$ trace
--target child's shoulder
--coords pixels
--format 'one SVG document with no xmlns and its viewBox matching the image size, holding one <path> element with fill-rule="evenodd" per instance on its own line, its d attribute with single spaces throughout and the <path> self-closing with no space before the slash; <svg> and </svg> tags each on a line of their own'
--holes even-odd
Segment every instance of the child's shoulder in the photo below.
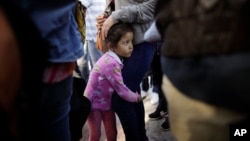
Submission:
<svg viewBox="0 0 250 141">
<path fill-rule="evenodd" d="M 105 53 L 105 55 L 104 53 L 98 61 L 99 63 L 105 65 L 110 66 L 111 65 L 118 64 L 118 63 L 114 57 L 108 53 Z"/>
</svg>

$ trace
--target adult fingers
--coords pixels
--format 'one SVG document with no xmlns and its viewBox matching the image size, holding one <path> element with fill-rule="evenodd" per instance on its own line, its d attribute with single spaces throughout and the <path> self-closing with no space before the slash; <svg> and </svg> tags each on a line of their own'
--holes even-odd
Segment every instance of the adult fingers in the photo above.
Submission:
<svg viewBox="0 0 250 141">
<path fill-rule="evenodd" d="M 109 17 L 108 17 L 106 21 L 103 23 L 102 30 L 102 37 L 104 40 L 107 36 L 108 32 L 110 28 L 114 23 L 114 22 L 111 16 Z"/>
</svg>

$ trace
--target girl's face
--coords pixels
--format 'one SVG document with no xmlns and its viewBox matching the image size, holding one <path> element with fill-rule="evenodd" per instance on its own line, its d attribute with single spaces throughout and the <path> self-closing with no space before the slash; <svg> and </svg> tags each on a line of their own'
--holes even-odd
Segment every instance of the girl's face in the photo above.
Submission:
<svg viewBox="0 0 250 141">
<path fill-rule="evenodd" d="M 121 57 L 130 57 L 132 53 L 133 49 L 133 32 L 128 32 L 124 35 L 123 35 L 117 44 L 116 48 L 113 49 L 116 54 Z"/>
</svg>

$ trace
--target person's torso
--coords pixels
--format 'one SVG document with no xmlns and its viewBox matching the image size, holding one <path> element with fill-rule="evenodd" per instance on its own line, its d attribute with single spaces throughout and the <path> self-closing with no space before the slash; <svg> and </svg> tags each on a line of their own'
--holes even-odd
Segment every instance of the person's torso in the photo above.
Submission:
<svg viewBox="0 0 250 141">
<path fill-rule="evenodd" d="M 216 0 L 212 1 L 200 0 L 197 2 L 194 0 L 189 1 L 181 0 L 170 0 L 163 9 L 157 16 L 157 23 L 160 32 L 162 32 L 165 43 L 162 51 L 164 55 L 169 56 L 176 56 L 211 55 L 224 54 L 236 52 L 244 52 L 250 50 L 250 15 L 250 5 L 248 1 L 228 0 L 224 1 Z"/>
<path fill-rule="evenodd" d="M 88 3 L 87 7 L 85 20 L 86 24 L 86 40 L 92 40 L 96 42 L 97 35 L 96 18 L 99 15 L 104 12 L 106 5 L 106 0 L 93 0 L 88 2 L 91 2 L 89 3 Z"/>
<path fill-rule="evenodd" d="M 76 0 L 63 0 L 59 1 L 51 0 L 35 0 L 37 1 L 29 0 L 11 0 L 11 2 L 15 4 L 23 10 L 30 17 L 37 27 L 40 32 L 42 37 L 50 49 L 49 60 L 51 62 L 72 62 L 83 55 L 83 49 L 80 34 L 77 29 L 77 25 L 74 16 L 74 12 L 76 4 Z"/>
<path fill-rule="evenodd" d="M 121 69 L 122 65 L 117 62 L 112 56 L 110 56 L 106 53 L 97 61 L 92 70 L 89 78 L 88 83 L 85 90 L 84 95 L 88 97 L 90 100 L 92 104 L 92 108 L 97 109 L 105 110 L 109 110 L 111 107 L 111 97 L 114 91 L 114 90 L 110 82 L 111 79 L 109 73 L 114 73 L 113 67 L 109 67 L 110 66 L 120 66 Z M 108 68 L 106 64 L 109 62 Z"/>
<path fill-rule="evenodd" d="M 199 3 L 194 3 L 194 1 L 189 1 L 179 0 L 169 1 L 168 5 L 162 6 L 160 12 L 157 16 L 157 24 L 163 38 L 162 55 L 161 63 L 163 71 L 176 88 L 184 94 L 190 97 L 210 104 L 243 112 L 249 111 L 248 107 L 249 107 L 250 96 L 248 94 L 250 91 L 248 84 L 250 77 L 250 65 L 248 60 L 250 59 L 249 44 L 249 24 L 250 3 L 245 1 L 231 0 L 220 1 L 218 0 L 211 1 L 199 0 Z M 165 3 L 165 0 L 160 0 L 160 2 Z"/>
<path fill-rule="evenodd" d="M 152 21 L 143 23 L 133 23 L 132 25 L 134 28 L 134 35 L 135 33 L 134 40 L 134 44 L 138 44 L 144 42 L 144 34 L 150 26 L 153 20 L 153 16 L 152 18 Z M 149 1 L 150 0 L 115 0 L 115 10 L 121 9 L 124 6 L 134 5 L 141 4 L 141 3 Z M 149 10 L 148 12 L 150 12 Z"/>
</svg>

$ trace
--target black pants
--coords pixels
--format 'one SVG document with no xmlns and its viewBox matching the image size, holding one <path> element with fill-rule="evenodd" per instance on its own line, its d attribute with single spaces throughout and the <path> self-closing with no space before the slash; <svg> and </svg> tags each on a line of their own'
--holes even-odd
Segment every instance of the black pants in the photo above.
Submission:
<svg viewBox="0 0 250 141">
<path fill-rule="evenodd" d="M 153 59 L 151 66 L 151 69 L 153 73 L 153 83 L 158 89 L 158 93 L 159 101 L 158 105 L 156 109 L 156 111 L 165 111 L 166 113 L 167 109 L 167 102 L 165 97 L 163 93 L 161 88 L 162 82 L 162 73 L 160 60 L 160 56 L 159 52 L 156 52 Z"/>
<path fill-rule="evenodd" d="M 71 99 L 71 103 L 70 120 L 70 125 L 71 137 L 71 141 L 78 141 L 81 139 L 82 135 L 82 129 L 86 121 L 88 116 L 91 109 L 91 104 L 89 100 L 85 97 L 83 95 L 84 89 L 85 91 L 86 83 L 84 79 L 74 77 L 73 86 L 73 94 Z"/>
</svg>

